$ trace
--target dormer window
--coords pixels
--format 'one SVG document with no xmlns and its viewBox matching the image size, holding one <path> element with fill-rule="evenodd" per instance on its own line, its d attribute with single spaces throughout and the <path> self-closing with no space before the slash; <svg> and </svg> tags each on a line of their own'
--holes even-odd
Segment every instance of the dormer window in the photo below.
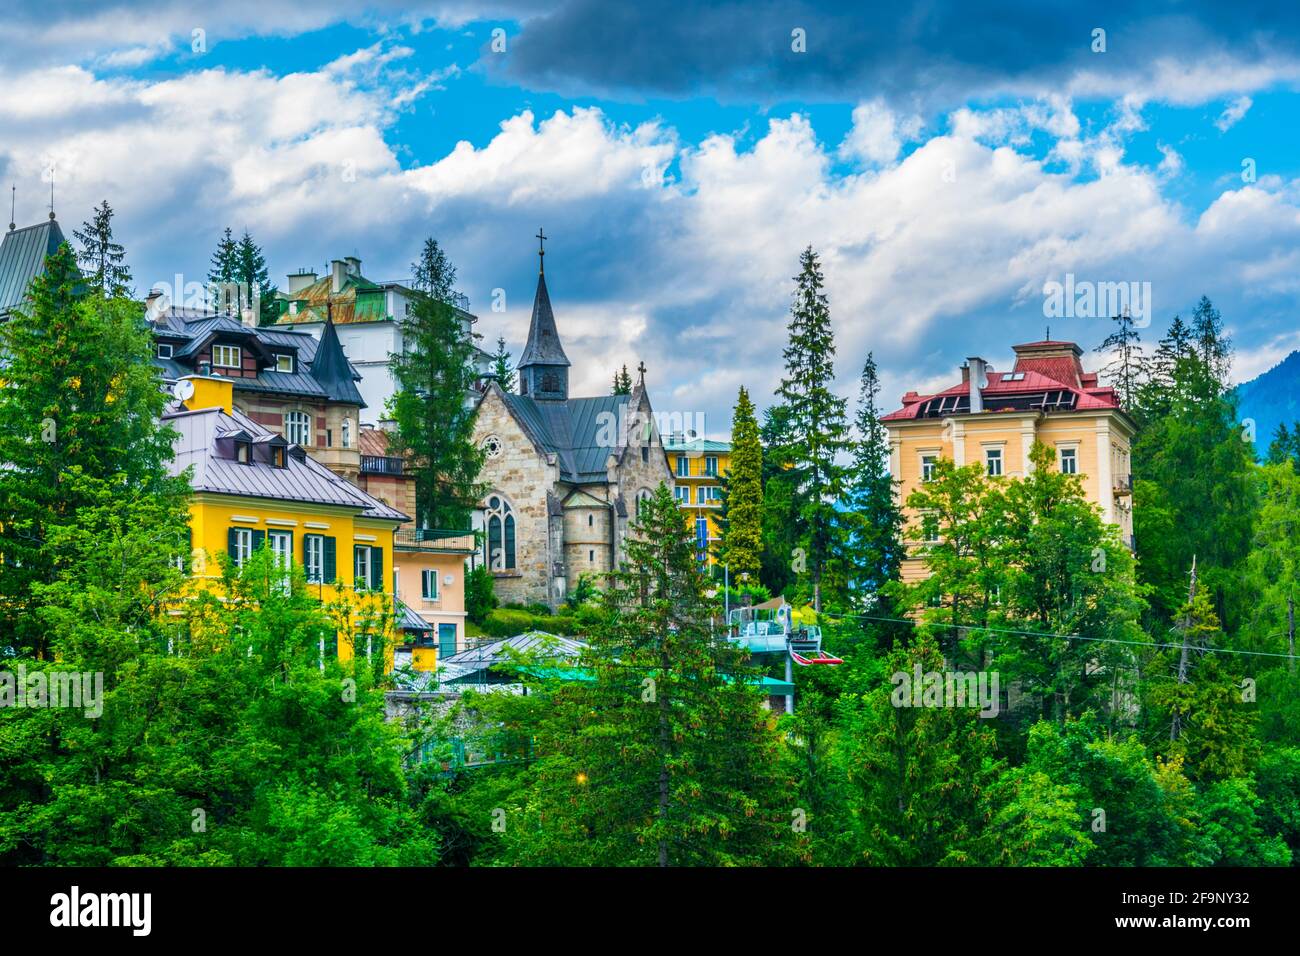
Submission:
<svg viewBox="0 0 1300 956">
<path fill-rule="evenodd" d="M 274 446 L 271 450 L 271 458 L 273 466 L 279 468 L 285 468 L 287 463 L 286 447 L 281 446 Z"/>
<path fill-rule="evenodd" d="M 156 347 L 156 354 L 158 359 L 171 359 L 173 356 L 173 345 L 169 343 L 159 343 Z"/>
<path fill-rule="evenodd" d="M 215 367 L 226 368 L 241 368 L 241 347 L 230 345 L 214 345 L 212 351 L 212 362 Z"/>
<path fill-rule="evenodd" d="M 237 440 L 235 443 L 236 453 L 236 460 L 240 463 L 251 465 L 253 461 L 252 452 L 252 443 L 248 441 Z"/>
<path fill-rule="evenodd" d="M 295 357 L 291 354 L 276 354 L 275 371 L 293 374 L 295 370 Z"/>
</svg>

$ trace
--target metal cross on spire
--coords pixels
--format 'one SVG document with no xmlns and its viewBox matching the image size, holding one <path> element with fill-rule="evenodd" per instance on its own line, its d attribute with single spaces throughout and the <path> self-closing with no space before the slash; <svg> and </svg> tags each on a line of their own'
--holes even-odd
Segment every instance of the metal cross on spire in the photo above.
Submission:
<svg viewBox="0 0 1300 956">
<path fill-rule="evenodd" d="M 544 234 L 544 229 L 539 226 L 539 231 L 535 237 L 539 239 L 539 274 L 544 274 L 544 241 L 548 238 Z"/>
<path fill-rule="evenodd" d="M 639 373 L 639 384 L 642 389 L 645 385 L 645 375 L 647 370 L 643 360 L 638 365 L 637 369 Z"/>
</svg>

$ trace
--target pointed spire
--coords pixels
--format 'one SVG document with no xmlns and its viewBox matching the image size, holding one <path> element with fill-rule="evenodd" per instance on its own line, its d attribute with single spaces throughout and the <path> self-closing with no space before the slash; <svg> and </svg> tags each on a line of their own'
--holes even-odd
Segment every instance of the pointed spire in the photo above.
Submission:
<svg viewBox="0 0 1300 956">
<path fill-rule="evenodd" d="M 365 403 L 360 394 L 331 317 L 327 317 L 311 366 L 311 377 L 318 382 L 331 400 L 365 407 Z"/>
<path fill-rule="evenodd" d="M 571 364 L 562 347 L 550 301 L 544 274 L 540 266 L 528 338 L 518 364 L 520 393 L 536 399 L 565 401 L 568 397 L 568 368 Z M 544 250 L 539 249 L 539 263 L 543 261 Z"/>
</svg>

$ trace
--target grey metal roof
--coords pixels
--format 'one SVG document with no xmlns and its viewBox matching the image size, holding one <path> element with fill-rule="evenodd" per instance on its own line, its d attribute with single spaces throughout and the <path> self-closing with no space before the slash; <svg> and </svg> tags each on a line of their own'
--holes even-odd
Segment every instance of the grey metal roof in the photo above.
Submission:
<svg viewBox="0 0 1300 956">
<path fill-rule="evenodd" d="M 50 219 L 38 224 L 8 231 L 0 242 L 0 317 L 5 316 L 23 301 L 32 280 L 43 271 L 46 257 L 54 253 L 65 239 L 56 220 Z"/>
<path fill-rule="evenodd" d="M 172 380 L 195 372 L 195 357 L 218 333 L 253 342 L 265 353 L 292 352 L 296 355 L 295 372 L 281 372 L 272 367 L 260 369 L 256 378 L 232 378 L 236 390 L 334 401 L 366 407 L 354 383 L 362 378 L 347 360 L 335 334 L 332 345 L 318 341 L 311 333 L 290 329 L 246 326 L 234 316 L 172 306 L 154 319 L 155 337 L 164 341 L 182 340 L 185 344 L 175 348 L 171 359 L 153 359 L 166 378 Z M 318 356 L 323 365 L 318 375 Z"/>
<path fill-rule="evenodd" d="M 432 630 L 433 626 L 402 601 L 398 601 L 396 609 L 399 629 L 406 631 L 428 632 Z"/>
<path fill-rule="evenodd" d="M 172 474 L 180 474 L 188 467 L 193 467 L 191 486 L 198 491 L 356 508 L 363 516 L 402 521 L 410 520 L 407 515 L 390 507 L 337 476 L 309 457 L 297 445 L 290 445 L 284 468 L 260 461 L 247 464 L 219 455 L 217 440 L 243 434 L 258 443 L 278 438 L 275 434 L 238 412 L 227 414 L 220 407 L 191 411 L 173 402 L 162 418 L 178 432 L 171 467 Z"/>
<path fill-rule="evenodd" d="M 603 396 L 591 398 L 571 398 L 565 401 L 537 401 L 527 396 L 502 392 L 508 407 L 533 441 L 546 451 L 558 455 L 562 480 L 574 483 L 595 483 L 607 480 L 606 465 L 608 456 L 617 449 L 601 439 L 610 435 L 618 443 L 624 438 L 619 431 L 630 418 L 630 413 L 622 409 L 629 404 L 629 396 Z"/>
<path fill-rule="evenodd" d="M 518 364 L 519 368 L 535 365 L 556 365 L 567 366 L 571 364 L 563 350 L 558 333 L 543 273 L 539 274 L 527 342 Z"/>
<path fill-rule="evenodd" d="M 470 667 L 475 670 L 484 669 L 506 661 L 508 649 L 518 653 L 530 652 L 563 659 L 577 658 L 587 645 L 581 641 L 540 631 L 531 631 L 514 637 L 489 642 L 445 657 L 440 663 Z"/>
</svg>

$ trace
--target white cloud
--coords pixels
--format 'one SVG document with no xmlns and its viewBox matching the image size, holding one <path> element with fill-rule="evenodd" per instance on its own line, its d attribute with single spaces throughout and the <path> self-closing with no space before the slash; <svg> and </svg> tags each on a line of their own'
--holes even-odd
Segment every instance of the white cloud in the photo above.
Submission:
<svg viewBox="0 0 1300 956">
<path fill-rule="evenodd" d="M 1215 126 L 1222 132 L 1225 132 L 1243 118 L 1254 103 L 1249 96 L 1243 95 L 1236 98 L 1229 103 L 1215 122 Z"/>
<path fill-rule="evenodd" d="M 880 98 L 859 104 L 852 112 L 852 126 L 840 148 L 841 155 L 864 160 L 879 165 L 891 163 L 896 159 L 904 143 L 912 141 L 920 134 L 923 124 L 919 116 L 899 117 Z"/>
</svg>

